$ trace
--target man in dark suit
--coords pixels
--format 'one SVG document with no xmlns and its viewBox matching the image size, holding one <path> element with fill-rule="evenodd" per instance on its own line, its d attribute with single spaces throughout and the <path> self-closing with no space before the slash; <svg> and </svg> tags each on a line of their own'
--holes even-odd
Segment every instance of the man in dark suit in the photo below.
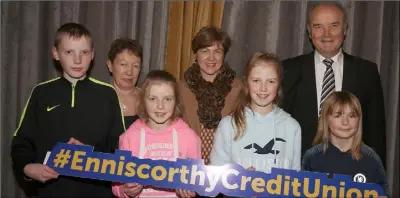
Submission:
<svg viewBox="0 0 400 198">
<path fill-rule="evenodd" d="M 312 53 L 303 55 L 288 59 L 283 61 L 284 75 L 283 85 L 284 95 L 284 99 L 282 107 L 294 117 L 300 124 L 302 128 L 302 153 L 312 147 L 312 142 L 316 133 L 320 109 L 320 105 L 328 95 L 334 91 L 347 91 L 354 94 L 360 101 L 362 107 L 363 117 L 363 141 L 377 152 L 385 165 L 386 159 L 386 147 L 385 114 L 382 88 L 379 74 L 375 63 L 348 54 L 342 51 L 341 47 L 346 36 L 347 24 L 345 9 L 339 4 L 325 2 L 313 7 L 308 16 L 308 33 L 315 49 Z"/>
</svg>

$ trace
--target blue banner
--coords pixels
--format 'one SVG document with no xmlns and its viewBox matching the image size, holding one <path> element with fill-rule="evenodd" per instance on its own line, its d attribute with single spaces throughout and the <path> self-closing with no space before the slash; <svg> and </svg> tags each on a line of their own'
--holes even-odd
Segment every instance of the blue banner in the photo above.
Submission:
<svg viewBox="0 0 400 198">
<path fill-rule="evenodd" d="M 384 191 L 379 185 L 367 183 L 360 183 L 354 182 L 349 176 L 339 175 L 335 175 L 334 178 L 328 178 L 326 174 L 280 169 L 273 168 L 271 174 L 255 171 L 248 171 L 236 164 L 231 164 L 223 166 L 205 166 L 202 161 L 189 159 L 180 159 L 173 161 L 141 159 L 132 156 L 130 151 L 117 150 L 114 154 L 109 153 L 93 152 L 93 147 L 89 146 L 82 146 L 62 143 L 58 143 L 52 150 L 46 164 L 62 175 L 126 183 L 136 182 L 145 185 L 150 185 L 162 188 L 178 188 L 192 191 L 196 191 L 199 195 L 212 197 L 222 193 L 226 195 L 244 197 L 252 196 L 269 197 L 371 197 L 384 196 Z"/>
</svg>

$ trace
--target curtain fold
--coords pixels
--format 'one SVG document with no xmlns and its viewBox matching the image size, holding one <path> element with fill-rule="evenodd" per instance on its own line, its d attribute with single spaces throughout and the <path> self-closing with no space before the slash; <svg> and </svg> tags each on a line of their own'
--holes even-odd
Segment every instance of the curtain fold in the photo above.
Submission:
<svg viewBox="0 0 400 198">
<path fill-rule="evenodd" d="M 341 0 L 347 12 L 349 27 L 343 46 L 344 51 L 356 56 L 375 62 L 378 66 L 384 93 L 387 128 L 387 159 L 381 159 L 387 162 L 387 173 L 390 190 L 394 198 L 399 196 L 399 183 L 398 164 L 399 98 L 399 14 L 400 1 L 377 1 L 373 2 L 361 1 L 349 1 Z M 308 37 L 306 26 L 306 18 L 309 9 L 318 2 L 312 1 L 261 1 L 257 2 L 241 1 L 230 1 L 225 3 L 222 24 L 222 28 L 226 30 L 235 42 L 227 56 L 227 60 L 230 65 L 239 75 L 243 74 L 244 67 L 250 56 L 257 51 L 275 52 L 281 59 L 292 57 L 313 51 L 313 49 Z"/>
<path fill-rule="evenodd" d="M 35 2 L 29 1 L 23 2 L 1 1 L 1 53 L 2 58 L 0 75 L 1 83 L 1 163 L 1 197 L 24 197 L 25 195 L 16 182 L 11 166 L 10 151 L 11 140 L 26 101 L 33 87 L 38 83 L 52 78 L 59 75 L 54 66 L 51 51 L 55 32 L 60 25 L 67 22 L 77 22 L 86 26 L 92 32 L 95 51 L 95 59 L 90 75 L 105 82 L 111 82 L 111 77 L 106 66 L 107 54 L 112 41 L 118 37 L 128 37 L 138 40 L 143 47 L 142 69 L 139 84 L 151 69 L 163 69 L 168 20 L 168 2 L 158 1 L 144 1 L 140 2 L 134 1 L 73 1 Z"/>
<path fill-rule="evenodd" d="M 171 1 L 169 4 L 169 18 L 167 39 L 166 64 L 165 69 L 172 74 L 178 79 L 183 79 L 184 72 L 190 65 L 194 59 L 191 49 L 191 41 L 195 35 L 200 29 L 201 27 L 209 25 L 220 27 L 222 19 L 222 14 L 224 5 L 223 1 L 214 2 L 208 1 L 194 2 L 188 1 Z"/>
</svg>

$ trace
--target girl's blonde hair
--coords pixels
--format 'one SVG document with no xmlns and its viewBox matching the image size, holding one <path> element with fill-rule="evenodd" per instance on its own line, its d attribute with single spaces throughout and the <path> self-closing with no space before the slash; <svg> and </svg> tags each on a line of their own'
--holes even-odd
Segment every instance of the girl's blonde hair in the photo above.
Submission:
<svg viewBox="0 0 400 198">
<path fill-rule="evenodd" d="M 362 111 L 361 106 L 357 97 L 350 93 L 343 91 L 338 92 L 334 92 L 329 95 L 323 103 L 322 110 L 319 121 L 316 136 L 313 141 L 314 146 L 318 144 L 324 144 L 324 151 L 326 151 L 331 138 L 331 132 L 329 124 L 329 117 L 337 110 L 343 114 L 345 108 L 349 107 L 359 119 L 358 126 L 357 130 L 353 137 L 353 143 L 350 150 L 353 158 L 359 160 L 361 156 L 360 148 L 362 143 Z"/>
<path fill-rule="evenodd" d="M 138 106 L 138 115 L 144 122 L 148 121 L 149 117 L 149 116 L 146 109 L 145 101 L 149 91 L 152 85 L 157 84 L 165 83 L 170 85 L 173 87 L 175 99 L 175 107 L 174 112 L 171 118 L 171 120 L 175 120 L 183 117 L 180 108 L 180 103 L 181 103 L 179 95 L 177 82 L 175 77 L 171 74 L 165 71 L 161 70 L 151 70 L 147 75 L 144 81 L 140 96 L 140 100 Z"/>
<path fill-rule="evenodd" d="M 239 95 L 236 106 L 231 114 L 236 128 L 235 133 L 234 139 L 235 141 L 244 136 L 245 134 L 246 123 L 245 118 L 245 107 L 250 105 L 251 101 L 251 98 L 249 94 L 247 82 L 250 74 L 253 68 L 255 67 L 256 63 L 263 62 L 273 66 L 277 74 L 278 78 L 278 92 L 276 96 L 273 101 L 273 104 L 279 104 L 283 94 L 281 87 L 282 75 L 281 62 L 279 58 L 275 54 L 269 53 L 260 52 L 256 52 L 250 59 L 246 67 L 244 79 L 244 86 Z"/>
</svg>

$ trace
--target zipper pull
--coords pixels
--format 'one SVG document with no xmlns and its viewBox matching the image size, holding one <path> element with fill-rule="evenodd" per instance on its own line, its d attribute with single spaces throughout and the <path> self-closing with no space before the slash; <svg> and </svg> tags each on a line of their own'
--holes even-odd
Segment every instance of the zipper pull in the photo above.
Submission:
<svg viewBox="0 0 400 198">
<path fill-rule="evenodd" d="M 76 85 L 72 84 L 72 88 L 71 103 L 71 104 L 72 109 L 75 105 L 75 86 Z"/>
</svg>

